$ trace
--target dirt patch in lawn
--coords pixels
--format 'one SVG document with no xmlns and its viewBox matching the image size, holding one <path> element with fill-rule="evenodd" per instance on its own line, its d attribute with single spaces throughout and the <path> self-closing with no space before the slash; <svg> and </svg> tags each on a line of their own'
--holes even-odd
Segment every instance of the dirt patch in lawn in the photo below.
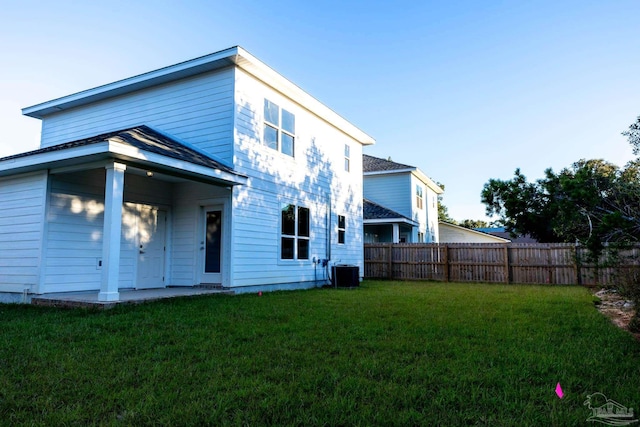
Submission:
<svg viewBox="0 0 640 427">
<path fill-rule="evenodd" d="M 613 289 L 602 289 L 594 294 L 594 295 L 600 299 L 596 304 L 597 309 L 604 315 L 610 319 L 615 325 L 624 330 L 629 331 L 628 327 L 630 321 L 635 314 L 636 308 L 633 302 L 619 295 L 617 291 Z M 636 339 L 640 340 L 640 333 L 632 333 Z"/>
</svg>

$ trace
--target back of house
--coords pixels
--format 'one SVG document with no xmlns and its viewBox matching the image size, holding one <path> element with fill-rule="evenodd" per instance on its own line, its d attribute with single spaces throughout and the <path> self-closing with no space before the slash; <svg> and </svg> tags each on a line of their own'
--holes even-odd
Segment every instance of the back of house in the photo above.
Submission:
<svg viewBox="0 0 640 427">
<path fill-rule="evenodd" d="M 362 146 L 374 143 L 373 139 L 241 48 L 233 48 L 23 109 L 25 115 L 43 120 L 41 149 L 0 159 L 0 263 L 0 292 L 18 294 L 43 294 L 55 292 L 96 291 L 103 301 L 119 300 L 119 290 L 181 286 L 225 287 L 239 292 L 310 287 L 323 283 L 331 263 L 363 265 L 362 200 Z"/>
</svg>

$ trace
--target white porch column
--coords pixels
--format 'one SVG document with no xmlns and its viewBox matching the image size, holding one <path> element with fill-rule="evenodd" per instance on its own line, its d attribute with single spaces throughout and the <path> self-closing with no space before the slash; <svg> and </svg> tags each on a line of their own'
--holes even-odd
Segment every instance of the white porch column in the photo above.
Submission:
<svg viewBox="0 0 640 427">
<path fill-rule="evenodd" d="M 119 279 L 120 244 L 122 224 L 122 214 L 124 183 L 124 173 L 126 169 L 126 165 L 114 162 L 106 166 L 104 225 L 103 230 L 102 268 L 101 287 L 98 296 L 98 301 L 115 301 L 119 300 L 118 284 Z"/>
<path fill-rule="evenodd" d="M 399 224 L 397 223 L 393 223 L 392 226 L 392 242 L 395 243 L 399 243 L 400 239 L 399 230 Z"/>
</svg>

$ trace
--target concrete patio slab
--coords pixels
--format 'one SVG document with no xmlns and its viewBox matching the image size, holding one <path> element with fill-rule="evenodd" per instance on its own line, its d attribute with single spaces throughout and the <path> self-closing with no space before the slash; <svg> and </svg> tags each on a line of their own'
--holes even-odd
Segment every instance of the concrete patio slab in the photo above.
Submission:
<svg viewBox="0 0 640 427">
<path fill-rule="evenodd" d="M 98 301 L 98 291 L 55 293 L 31 297 L 31 304 L 41 306 L 59 307 L 68 308 L 90 308 L 105 309 L 114 307 L 123 304 L 137 304 L 162 299 L 217 294 L 226 294 L 231 295 L 235 292 L 228 290 L 191 287 L 170 287 L 166 288 L 135 290 L 120 290 L 119 295 L 119 300 L 115 301 Z"/>
</svg>

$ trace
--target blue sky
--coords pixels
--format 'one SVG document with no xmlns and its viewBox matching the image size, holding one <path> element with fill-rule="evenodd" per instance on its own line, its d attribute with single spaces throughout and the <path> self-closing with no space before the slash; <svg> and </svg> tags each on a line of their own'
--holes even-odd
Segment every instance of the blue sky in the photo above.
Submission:
<svg viewBox="0 0 640 427">
<path fill-rule="evenodd" d="M 0 157 L 33 149 L 39 145 L 40 121 L 21 116 L 21 108 L 230 47 L 240 45 L 376 139 L 376 145 L 366 148 L 365 153 L 417 166 L 435 180 L 446 184 L 444 201 L 454 219 L 484 219 L 484 207 L 480 202 L 481 187 L 491 178 L 509 179 L 518 166 L 530 179 L 539 178 L 548 166 L 558 170 L 582 158 L 603 158 L 621 166 L 634 156 L 621 133 L 640 115 L 640 2 L 636 0 L 583 1 L 319 1 L 315 2 L 209 1 L 72 1 L 0 0 Z"/>
</svg>

